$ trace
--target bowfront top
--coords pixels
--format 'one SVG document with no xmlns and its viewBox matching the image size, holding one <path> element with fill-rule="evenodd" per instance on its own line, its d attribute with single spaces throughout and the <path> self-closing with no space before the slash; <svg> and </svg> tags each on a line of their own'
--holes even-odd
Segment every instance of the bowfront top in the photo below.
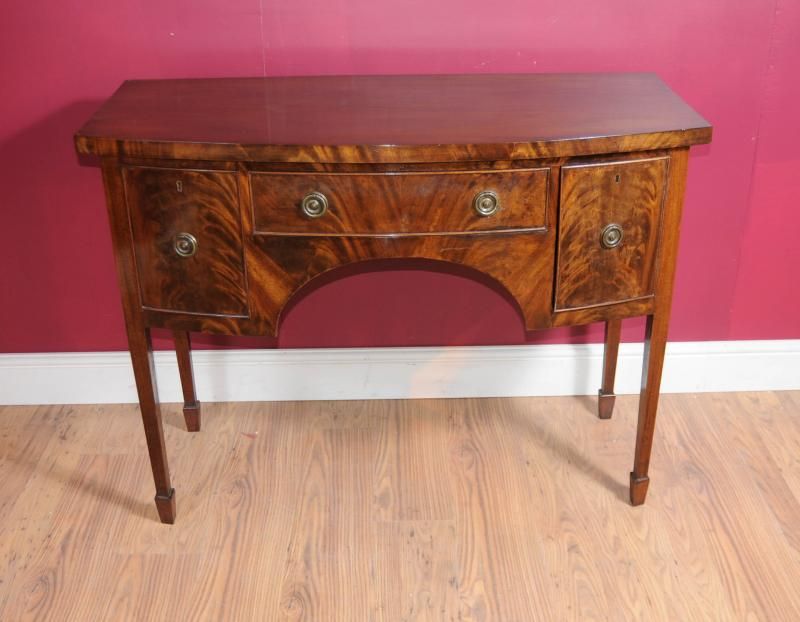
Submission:
<svg viewBox="0 0 800 622">
<path fill-rule="evenodd" d="M 712 127 L 654 74 L 558 74 L 343 76 L 153 80 L 126 81 L 75 136 L 78 151 L 85 154 L 164 158 L 357 163 L 519 159 L 680 147 L 710 142 Z"/>
</svg>

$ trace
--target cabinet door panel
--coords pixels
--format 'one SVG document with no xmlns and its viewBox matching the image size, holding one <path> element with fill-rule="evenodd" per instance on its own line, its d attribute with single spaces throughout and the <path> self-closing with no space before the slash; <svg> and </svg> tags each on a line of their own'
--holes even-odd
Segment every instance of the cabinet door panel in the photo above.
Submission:
<svg viewBox="0 0 800 622">
<path fill-rule="evenodd" d="M 235 173 L 227 172 L 131 167 L 125 170 L 126 191 L 142 302 L 143 306 L 154 309 L 216 315 L 247 316 L 247 305 L 237 178 Z"/>
<path fill-rule="evenodd" d="M 557 274 L 555 305 L 557 311 L 612 303 L 651 296 L 654 290 L 654 271 L 669 162 L 669 156 L 655 158 L 563 166 L 561 173 Z"/>
</svg>

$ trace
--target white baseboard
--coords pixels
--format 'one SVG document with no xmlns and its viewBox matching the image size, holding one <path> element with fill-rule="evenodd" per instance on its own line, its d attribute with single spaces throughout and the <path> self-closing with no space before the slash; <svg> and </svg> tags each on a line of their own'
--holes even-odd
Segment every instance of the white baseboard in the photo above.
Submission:
<svg viewBox="0 0 800 622">
<path fill-rule="evenodd" d="M 602 344 L 572 345 L 410 348 L 194 351 L 193 358 L 199 400 L 203 401 L 313 400 L 565 395 L 596 394 L 601 377 Z M 691 392 L 800 389 L 800 340 L 669 343 L 662 385 L 662 392 Z M 128 352 L 102 353 L 0 354 L 0 404 L 101 403 L 129 403 L 137 400 Z M 617 393 L 637 393 L 640 387 L 642 344 L 621 344 L 617 377 Z M 164 351 L 155 354 L 160 399 L 165 402 L 182 401 L 174 352 Z"/>
</svg>

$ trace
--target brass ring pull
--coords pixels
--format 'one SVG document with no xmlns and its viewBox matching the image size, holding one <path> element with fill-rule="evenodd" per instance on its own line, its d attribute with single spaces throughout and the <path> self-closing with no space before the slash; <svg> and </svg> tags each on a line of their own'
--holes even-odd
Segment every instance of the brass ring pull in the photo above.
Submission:
<svg viewBox="0 0 800 622">
<path fill-rule="evenodd" d="M 485 190 L 478 193 L 473 200 L 473 207 L 479 216 L 486 217 L 493 215 L 498 211 L 500 202 L 497 194 L 493 191 L 489 190 Z"/>
<path fill-rule="evenodd" d="M 603 228 L 600 238 L 602 246 L 607 249 L 611 249 L 619 246 L 622 242 L 624 234 L 621 226 L 617 224 L 613 223 Z"/>
<path fill-rule="evenodd" d="M 174 249 L 177 255 L 181 257 L 191 257 L 197 252 L 198 244 L 197 239 L 190 233 L 183 232 L 177 234 L 174 239 Z"/>
<path fill-rule="evenodd" d="M 310 192 L 302 199 L 301 208 L 305 215 L 310 218 L 319 218 L 327 211 L 328 205 L 328 201 L 324 194 L 317 192 Z"/>
</svg>

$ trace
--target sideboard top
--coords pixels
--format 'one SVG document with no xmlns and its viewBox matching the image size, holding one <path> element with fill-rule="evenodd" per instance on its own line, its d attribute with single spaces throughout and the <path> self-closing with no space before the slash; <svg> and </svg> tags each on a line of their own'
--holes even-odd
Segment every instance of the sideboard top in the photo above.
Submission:
<svg viewBox="0 0 800 622">
<path fill-rule="evenodd" d="M 711 141 L 711 126 L 654 74 L 621 73 L 613 74 L 503 74 L 399 76 L 347 76 L 149 80 L 125 81 L 75 136 L 77 152 L 87 154 L 162 158 L 326 162 L 422 162 L 465 160 L 493 160 L 567 156 L 689 146 Z"/>
</svg>

